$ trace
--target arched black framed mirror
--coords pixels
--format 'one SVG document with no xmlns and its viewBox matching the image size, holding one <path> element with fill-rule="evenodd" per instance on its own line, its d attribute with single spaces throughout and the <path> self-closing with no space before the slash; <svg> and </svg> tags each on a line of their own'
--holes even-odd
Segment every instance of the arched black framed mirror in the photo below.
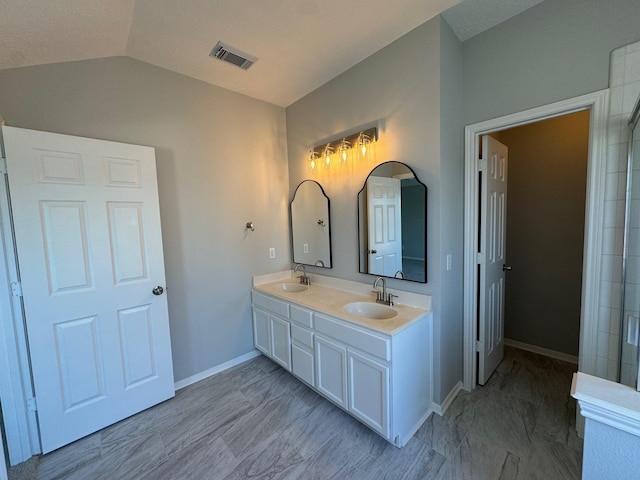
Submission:
<svg viewBox="0 0 640 480">
<path fill-rule="evenodd" d="M 330 220 L 330 202 L 321 185 L 313 180 L 304 180 L 297 187 L 290 204 L 292 242 L 293 262 L 302 264 L 311 265 L 327 268 L 332 268 L 331 251 Z"/>
<path fill-rule="evenodd" d="M 391 161 L 380 164 L 371 171 L 358 195 L 359 267 L 360 273 L 396 278 L 423 283 L 427 283 L 427 229 L 427 186 L 420 181 L 410 167 L 400 162 Z"/>
</svg>

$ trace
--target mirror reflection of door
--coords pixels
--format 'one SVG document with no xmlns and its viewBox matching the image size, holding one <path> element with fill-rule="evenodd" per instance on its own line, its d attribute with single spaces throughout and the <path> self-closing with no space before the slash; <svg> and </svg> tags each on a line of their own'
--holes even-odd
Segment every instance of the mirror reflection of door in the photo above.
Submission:
<svg viewBox="0 0 640 480">
<path fill-rule="evenodd" d="M 400 162 L 391 161 L 380 164 L 371 171 L 358 195 L 359 265 L 359 272 L 426 283 L 426 221 L 427 187 L 418 180 L 411 168 Z"/>
<path fill-rule="evenodd" d="M 402 272 L 402 237 L 401 214 L 401 193 L 400 180 L 396 178 L 370 176 L 367 181 L 367 208 L 369 228 L 368 233 L 368 245 L 369 273 L 386 276 L 394 276 L 396 272 Z"/>
</svg>

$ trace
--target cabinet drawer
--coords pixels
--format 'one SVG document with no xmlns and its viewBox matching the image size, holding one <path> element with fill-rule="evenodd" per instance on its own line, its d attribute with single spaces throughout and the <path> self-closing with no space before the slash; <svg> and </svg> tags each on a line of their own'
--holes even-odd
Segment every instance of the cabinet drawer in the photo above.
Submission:
<svg viewBox="0 0 640 480">
<path fill-rule="evenodd" d="M 291 332 L 292 340 L 297 343 L 308 347 L 313 350 L 313 332 L 304 328 L 298 326 L 294 324 L 291 324 Z"/>
<path fill-rule="evenodd" d="M 289 304 L 285 302 L 281 301 L 255 291 L 252 291 L 252 300 L 254 305 L 261 307 L 285 318 L 289 318 Z"/>
<path fill-rule="evenodd" d="M 389 339 L 355 327 L 342 322 L 320 314 L 316 314 L 314 318 L 315 320 L 315 330 L 370 354 L 388 361 L 390 360 L 390 343 Z"/>
<path fill-rule="evenodd" d="M 291 313 L 291 320 L 292 320 L 306 327 L 311 328 L 313 324 L 312 320 L 313 316 L 313 312 L 303 308 L 296 305 L 290 305 Z"/>
</svg>

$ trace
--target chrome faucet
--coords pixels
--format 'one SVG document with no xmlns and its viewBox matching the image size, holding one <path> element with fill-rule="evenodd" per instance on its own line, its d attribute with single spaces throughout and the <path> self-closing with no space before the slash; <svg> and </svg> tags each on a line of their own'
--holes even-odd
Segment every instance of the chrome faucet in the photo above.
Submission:
<svg viewBox="0 0 640 480">
<path fill-rule="evenodd" d="M 382 293 L 378 290 L 373 290 L 376 294 L 376 302 L 379 303 L 392 306 L 394 305 L 394 298 L 397 298 L 397 295 L 389 294 L 386 293 L 386 282 L 384 278 L 379 276 L 374 282 L 373 287 L 374 288 L 378 287 L 378 282 L 382 280 Z"/>
<path fill-rule="evenodd" d="M 310 282 L 310 277 L 306 275 L 305 265 L 301 264 L 297 264 L 294 270 L 294 275 L 301 267 L 302 273 L 303 274 L 298 277 L 300 280 L 300 284 L 308 285 L 312 284 Z"/>
</svg>

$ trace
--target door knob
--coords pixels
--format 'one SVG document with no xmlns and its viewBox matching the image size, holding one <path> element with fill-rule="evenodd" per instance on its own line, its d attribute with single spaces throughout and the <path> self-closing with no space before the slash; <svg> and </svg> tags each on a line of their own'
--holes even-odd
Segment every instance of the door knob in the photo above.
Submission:
<svg viewBox="0 0 640 480">
<path fill-rule="evenodd" d="M 368 253 L 372 254 L 376 254 L 377 252 L 377 250 L 373 249 L 368 251 L 370 252 Z"/>
<path fill-rule="evenodd" d="M 507 264 L 503 264 L 502 269 L 502 271 L 511 271 L 512 269 L 512 267 L 510 266 L 505 265 Z"/>
<path fill-rule="evenodd" d="M 152 293 L 157 296 L 162 295 L 164 291 L 164 288 L 161 286 L 155 286 L 157 287 L 153 288 Z"/>
</svg>

